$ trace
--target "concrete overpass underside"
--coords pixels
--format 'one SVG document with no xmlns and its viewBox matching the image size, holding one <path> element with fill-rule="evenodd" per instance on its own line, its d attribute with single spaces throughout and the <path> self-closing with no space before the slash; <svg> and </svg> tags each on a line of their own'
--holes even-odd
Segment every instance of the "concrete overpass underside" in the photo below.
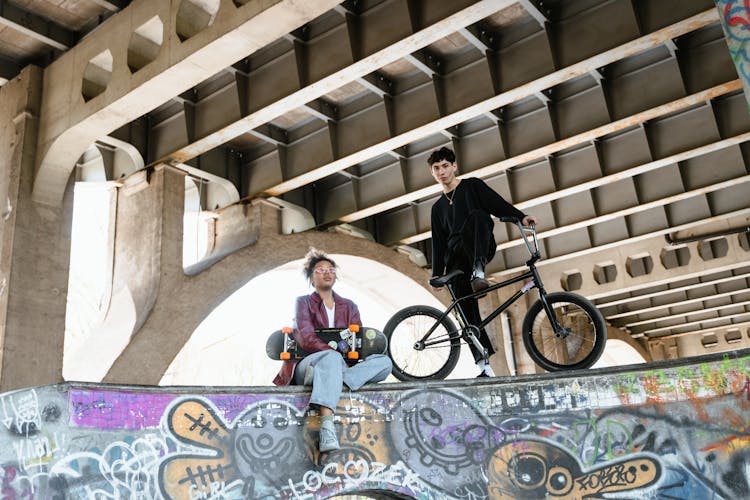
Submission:
<svg viewBox="0 0 750 500">
<path fill-rule="evenodd" d="M 5 498 L 260 498 L 297 499 L 328 498 L 348 493 L 367 498 L 461 499 L 620 498 L 685 499 L 709 498 L 722 499 L 748 498 L 750 481 L 747 469 L 750 404 L 750 350 L 653 365 L 649 367 L 591 370 L 558 376 L 542 375 L 484 380 L 371 385 L 356 393 L 345 392 L 337 411 L 336 427 L 343 448 L 324 454 L 317 452 L 318 416 L 304 412 L 310 393 L 293 388 L 246 387 L 221 389 L 64 384 L 25 389 L 1 395 L 0 462 L 3 470 L 2 491 Z"/>
<path fill-rule="evenodd" d="M 394 0 L 289 2 L 285 1 L 198 0 L 94 2 L 97 6 L 38 0 L 36 17 L 22 4 L 0 11 L 7 28 L 0 35 L 16 62 L 37 62 L 13 77 L 13 64 L 4 66 L 8 83 L 1 87 L 3 157 L 2 280 L 3 350 L 1 388 L 9 389 L 61 381 L 73 181 L 108 181 L 113 192 L 110 291 L 125 289 L 137 317 L 129 344 L 104 379 L 120 383 L 153 383 L 193 330 L 151 318 L 174 310 L 172 286 L 209 269 L 233 252 L 259 242 L 259 223 L 246 207 L 269 197 L 284 215 L 301 212 L 303 222 L 266 228 L 265 235 L 305 231 L 366 235 L 381 245 L 383 256 L 397 248 L 417 262 L 431 254 L 429 208 L 439 194 L 426 169 L 425 158 L 436 146 L 454 147 L 463 176 L 480 176 L 521 209 L 538 216 L 545 259 L 540 265 L 548 288 L 574 290 L 595 300 L 617 338 L 625 338 L 652 359 L 671 359 L 750 346 L 748 278 L 750 273 L 748 153 L 750 122 L 742 81 L 744 50 L 733 30 L 745 12 L 731 2 L 702 0 L 661 1 L 589 0 L 497 0 L 437 2 Z M 181 266 L 182 229 L 179 221 L 190 195 L 209 222 L 205 231 L 210 244 L 198 264 Z M 518 272 L 526 257 L 513 228 L 496 223 L 497 253 L 489 268 L 496 280 Z M 141 373 L 121 369 L 152 350 L 155 327 L 171 346 Z M 197 187 L 189 196 L 178 180 L 161 182 L 163 168 L 189 177 Z M 226 296 L 235 286 L 212 282 L 209 295 Z"/>
</svg>

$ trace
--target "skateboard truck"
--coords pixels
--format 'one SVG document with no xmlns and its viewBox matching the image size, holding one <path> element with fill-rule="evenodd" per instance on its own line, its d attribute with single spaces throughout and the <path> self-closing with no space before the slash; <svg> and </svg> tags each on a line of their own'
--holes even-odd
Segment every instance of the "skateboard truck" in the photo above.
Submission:
<svg viewBox="0 0 750 500">
<path fill-rule="evenodd" d="M 282 330 L 283 336 L 284 334 L 283 350 L 280 354 L 280 360 L 287 360 L 291 359 L 291 354 L 289 351 L 289 346 L 291 341 L 292 341 L 291 337 L 293 332 L 292 328 L 288 327 L 283 327 Z"/>
<path fill-rule="evenodd" d="M 359 353 L 357 350 L 357 344 L 356 333 L 358 333 L 360 328 L 359 325 L 351 324 L 347 329 L 341 332 L 341 337 L 349 342 L 351 349 L 347 354 L 347 358 L 351 360 L 355 360 L 359 359 Z"/>
</svg>

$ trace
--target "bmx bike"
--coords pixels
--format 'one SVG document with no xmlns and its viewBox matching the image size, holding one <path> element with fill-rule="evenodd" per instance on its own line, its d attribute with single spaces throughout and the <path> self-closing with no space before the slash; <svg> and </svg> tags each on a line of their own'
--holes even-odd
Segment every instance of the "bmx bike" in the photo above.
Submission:
<svg viewBox="0 0 750 500">
<path fill-rule="evenodd" d="M 547 293 L 535 265 L 540 258 L 539 246 L 534 225 L 526 227 L 516 222 L 530 256 L 526 264 L 529 269 L 520 275 L 463 297 L 457 297 L 451 282 L 463 273 L 460 269 L 429 281 L 434 288 L 447 287 L 453 301 L 444 311 L 425 305 L 410 306 L 398 311 L 387 323 L 383 331 L 388 340 L 388 354 L 393 363 L 393 375 L 401 381 L 432 379 L 444 379 L 453 371 L 459 358 L 461 342 L 473 344 L 487 361 L 488 353 L 479 341 L 480 329 L 487 325 L 517 300 L 535 288 L 538 292 L 539 298 L 529 309 L 524 318 L 522 333 L 525 348 L 534 362 L 547 371 L 556 371 L 589 368 L 600 358 L 606 342 L 606 325 L 603 317 L 591 301 L 580 295 L 566 291 Z M 477 325 L 469 324 L 460 303 L 471 298 L 478 298 L 490 292 L 526 280 L 523 286 Z M 460 327 L 456 328 L 450 317 L 451 312 L 455 315 Z"/>
</svg>

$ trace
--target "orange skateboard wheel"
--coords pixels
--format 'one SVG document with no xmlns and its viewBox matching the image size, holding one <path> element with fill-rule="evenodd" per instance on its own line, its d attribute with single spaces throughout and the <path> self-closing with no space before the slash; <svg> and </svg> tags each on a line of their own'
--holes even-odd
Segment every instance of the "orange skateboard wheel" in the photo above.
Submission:
<svg viewBox="0 0 750 500">
<path fill-rule="evenodd" d="M 353 333 L 358 333 L 360 329 L 360 326 L 355 324 L 351 324 L 350 326 L 349 324 L 349 331 Z"/>
<path fill-rule="evenodd" d="M 281 331 L 282 331 L 283 334 L 291 334 L 292 332 L 292 328 L 290 327 L 283 327 Z"/>
<path fill-rule="evenodd" d="M 291 355 L 290 352 L 284 352 L 280 353 L 280 359 L 283 360 L 287 360 L 291 359 Z"/>
<path fill-rule="evenodd" d="M 355 359 L 353 360 L 359 359 L 359 353 L 356 351 L 350 351 L 347 356 L 349 360 L 350 359 Z"/>
</svg>

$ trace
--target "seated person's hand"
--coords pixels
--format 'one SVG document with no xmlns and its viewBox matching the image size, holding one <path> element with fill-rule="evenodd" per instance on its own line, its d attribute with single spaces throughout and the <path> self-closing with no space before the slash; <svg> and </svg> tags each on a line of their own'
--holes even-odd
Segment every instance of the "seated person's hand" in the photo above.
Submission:
<svg viewBox="0 0 750 500">
<path fill-rule="evenodd" d="M 349 343 L 345 340 L 341 340 L 337 343 L 337 347 L 336 350 L 341 353 L 344 354 L 348 353 L 350 351 L 350 347 Z"/>
<path fill-rule="evenodd" d="M 527 215 L 522 219 L 521 224 L 524 226 L 529 226 L 532 224 L 536 225 L 538 223 L 538 219 L 535 216 L 531 215 Z"/>
</svg>

